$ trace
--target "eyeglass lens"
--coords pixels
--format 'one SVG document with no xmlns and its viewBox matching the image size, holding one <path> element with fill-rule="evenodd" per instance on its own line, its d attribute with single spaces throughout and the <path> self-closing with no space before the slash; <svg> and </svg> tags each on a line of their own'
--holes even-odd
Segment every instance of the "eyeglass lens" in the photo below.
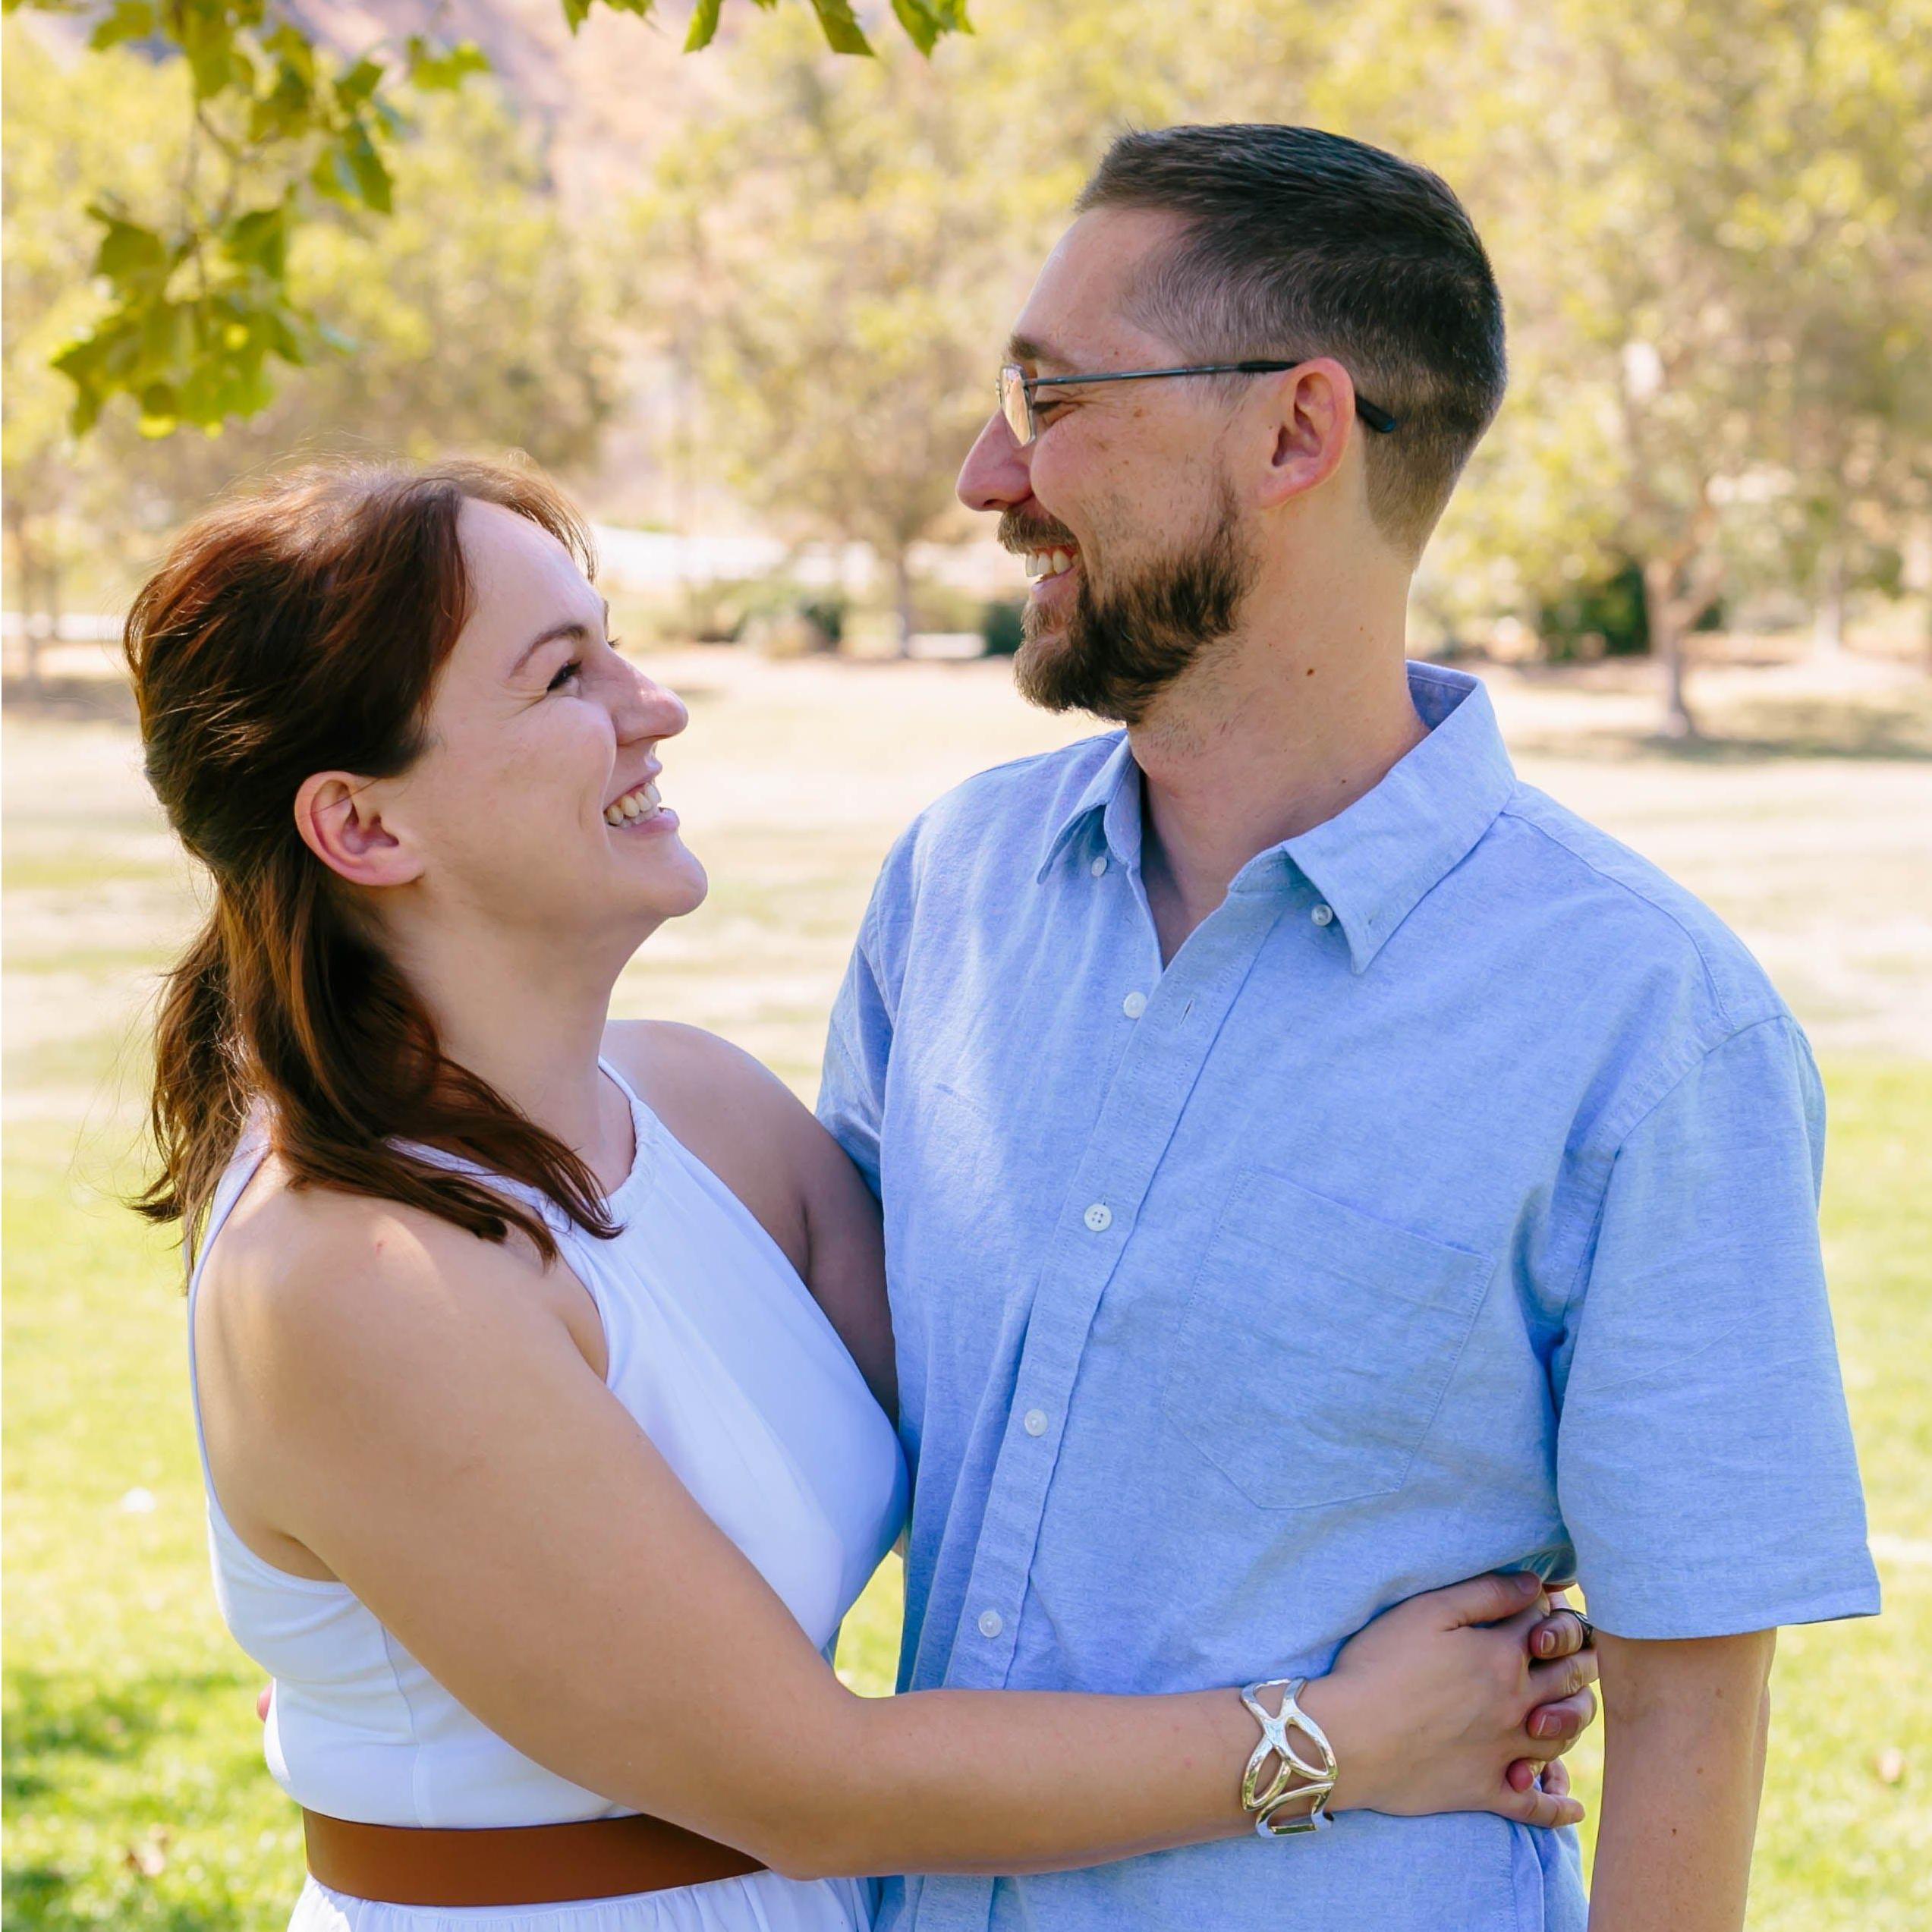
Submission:
<svg viewBox="0 0 1932 1932">
<path fill-rule="evenodd" d="M 1005 366 L 1000 372 L 999 392 L 1001 411 L 1017 442 L 1023 447 L 1032 442 L 1034 433 L 1029 400 L 1026 392 L 1023 372 L 1018 366 Z"/>
</svg>

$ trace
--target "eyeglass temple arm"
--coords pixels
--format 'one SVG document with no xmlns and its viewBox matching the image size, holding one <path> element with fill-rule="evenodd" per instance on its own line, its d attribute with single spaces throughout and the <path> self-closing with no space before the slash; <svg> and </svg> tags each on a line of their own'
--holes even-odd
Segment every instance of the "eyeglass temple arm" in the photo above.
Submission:
<svg viewBox="0 0 1932 1932">
<path fill-rule="evenodd" d="M 1104 382 L 1173 377 L 1199 374 L 1282 373 L 1301 366 L 1301 362 L 1268 360 L 1250 360 L 1229 363 L 1068 376 L 1057 378 L 1021 377 L 1021 383 L 1030 398 L 1034 390 L 1043 386 L 1085 385 Z M 1358 394 L 1355 400 L 1357 411 L 1371 428 L 1381 433 L 1392 433 L 1398 425 L 1396 418 Z"/>
</svg>

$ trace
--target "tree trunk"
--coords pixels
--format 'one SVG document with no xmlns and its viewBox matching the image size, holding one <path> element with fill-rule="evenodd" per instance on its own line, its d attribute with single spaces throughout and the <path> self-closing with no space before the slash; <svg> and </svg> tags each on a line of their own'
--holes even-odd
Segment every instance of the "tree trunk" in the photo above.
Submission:
<svg viewBox="0 0 1932 1932">
<path fill-rule="evenodd" d="M 898 634 L 898 656 L 902 659 L 910 659 L 915 623 L 913 602 L 913 581 L 908 546 L 900 546 L 892 553 L 892 565 Z"/>
<path fill-rule="evenodd" d="M 1699 736 L 1698 727 L 1688 706 L 1685 695 L 1687 633 L 1696 613 L 1687 612 L 1684 600 L 1674 594 L 1676 569 L 1669 559 L 1647 559 L 1643 567 L 1647 616 L 1651 647 L 1662 671 L 1664 686 L 1664 713 L 1660 734 L 1669 739 L 1688 740 Z"/>
<path fill-rule="evenodd" d="M 1842 543 L 1835 533 L 1823 546 L 1818 561 L 1815 580 L 1813 643 L 1814 652 L 1821 656 L 1836 656 L 1844 649 L 1845 561 Z"/>
</svg>

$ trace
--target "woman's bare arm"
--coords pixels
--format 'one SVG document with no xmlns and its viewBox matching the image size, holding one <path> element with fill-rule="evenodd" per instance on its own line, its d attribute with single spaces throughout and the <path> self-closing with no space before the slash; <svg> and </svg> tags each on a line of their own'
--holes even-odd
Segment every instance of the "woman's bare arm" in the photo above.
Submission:
<svg viewBox="0 0 1932 1932">
<path fill-rule="evenodd" d="M 204 1401 L 223 1411 L 218 1487 L 245 1480 L 254 1509 L 347 1584 L 451 1693 L 515 1747 L 577 1784 L 729 1842 L 794 1875 L 892 1871 L 1014 1871 L 1075 1866 L 1241 1833 L 1236 1783 L 1255 1731 L 1231 1690 L 1156 1698 L 939 1691 L 873 1701 L 845 1692 L 764 1580 L 705 1515 L 590 1366 L 529 1257 L 409 1211 L 316 1192 L 276 1202 L 275 1226 L 240 1244 L 203 1295 L 212 1362 L 246 1367 L 203 1377 Z M 1371 1628 L 1362 1669 L 1337 1669 L 1307 1698 L 1345 1758 L 1341 1801 L 1391 1810 L 1487 1808 L 1536 1822 L 1573 1817 L 1574 1805 L 1504 1782 L 1506 1759 L 1551 1754 L 1521 1729 L 1531 1709 L 1573 1687 L 1521 1659 L 1530 1609 L 1498 1630 L 1473 1627 L 1525 1600 L 1490 1579 L 1425 1597 L 1411 1636 L 1392 1628 L 1409 1605 Z"/>
</svg>

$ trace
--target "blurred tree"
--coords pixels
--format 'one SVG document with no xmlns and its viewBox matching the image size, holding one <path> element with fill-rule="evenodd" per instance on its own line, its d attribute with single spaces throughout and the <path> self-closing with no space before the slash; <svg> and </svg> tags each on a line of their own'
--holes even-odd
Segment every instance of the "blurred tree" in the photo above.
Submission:
<svg viewBox="0 0 1932 1932">
<path fill-rule="evenodd" d="M 291 240 L 320 211 L 336 205 L 386 217 L 393 208 L 397 140 L 407 128 L 404 93 L 455 88 L 489 64 L 474 43 L 439 44 L 419 34 L 382 36 L 349 59 L 323 44 L 299 13 L 246 0 L 5 0 L 8 13 L 24 6 L 84 22 L 96 54 L 129 43 L 185 71 L 188 85 L 181 99 L 182 162 L 168 196 L 142 220 L 112 196 L 82 202 L 98 231 L 92 272 L 109 291 L 108 304 L 55 362 L 74 386 L 74 428 L 84 435 L 109 402 L 125 394 L 137 400 L 143 433 L 163 437 L 183 422 L 207 428 L 260 414 L 275 392 L 272 364 L 304 365 L 337 339 L 295 291 L 288 264 Z M 892 0 L 895 19 L 923 52 L 946 34 L 968 31 L 964 0 Z M 872 52 L 848 0 L 811 0 L 823 43 L 842 55 Z M 696 0 L 685 46 L 702 49 L 717 35 L 723 0 Z M 587 19 L 596 0 L 561 0 L 573 33 Z M 656 0 L 605 0 L 614 11 L 649 17 Z"/>
<path fill-rule="evenodd" d="M 743 502 L 795 533 L 868 543 L 891 579 L 902 650 L 914 628 L 911 546 L 961 523 L 952 492 L 958 461 L 990 411 L 999 351 L 1027 286 L 1113 121 L 1156 122 L 1229 112 L 1238 74 L 1255 99 L 1254 75 L 1280 68 L 1311 10 L 1213 0 L 1182 10 L 1156 0 L 1076 0 L 1044 16 L 1012 4 L 985 38 L 951 49 L 945 74 L 903 61 L 832 76 L 822 50 L 801 27 L 770 32 L 732 49 L 731 110 L 672 143 L 636 212 L 638 312 L 662 318 L 660 343 L 678 376 L 698 389 L 703 417 L 673 461 L 697 463 Z M 1290 96 L 1279 77 L 1270 90 L 1278 111 Z"/>
<path fill-rule="evenodd" d="M 798 31 L 775 35 L 744 64 L 747 83 L 725 115 L 694 128 L 670 149 L 636 214 L 650 309 L 671 324 L 666 348 L 682 376 L 701 391 L 705 466 L 744 503 L 790 533 L 868 543 L 891 576 L 902 650 L 914 624 L 909 551 L 952 506 L 952 478 L 959 455 L 987 412 L 992 377 L 985 333 L 987 284 L 1002 278 L 1010 250 L 995 196 L 959 196 L 956 185 L 974 172 L 958 120 L 941 105 L 945 87 L 930 71 L 841 75 L 835 89 L 812 42 Z"/>
<path fill-rule="evenodd" d="M 1686 637 L 1723 591 L 1738 516 L 1786 527 L 1792 565 L 1840 543 L 1854 505 L 1891 499 L 1925 461 L 1927 253 L 1932 222 L 1924 132 L 1932 108 L 1932 8 L 1924 0 L 1738 0 L 1719 10 L 1694 0 L 1568 0 L 1521 16 L 1514 54 L 1531 153 L 1510 184 L 1496 233 L 1512 302 L 1518 397 L 1471 480 L 1518 556 L 1566 546 L 1572 576 L 1593 576 L 1609 554 L 1629 555 L 1643 570 L 1648 631 L 1664 674 L 1666 734 L 1696 731 L 1685 694 Z"/>
<path fill-rule="evenodd" d="M 489 86 L 423 102 L 414 134 L 396 149 L 396 178 L 408 194 L 396 214 L 379 222 L 341 209 L 307 225 L 292 241 L 288 273 L 295 300 L 326 307 L 355 332 L 355 357 L 328 357 L 298 373 L 252 421 L 220 436 L 145 440 L 125 420 L 104 420 L 89 437 L 75 438 L 40 349 L 84 306 L 90 236 L 77 197 L 40 192 L 55 181 L 89 193 L 161 194 L 181 147 L 181 76 L 124 51 L 88 58 L 83 86 L 46 47 L 9 21 L 5 75 L 6 391 L 1 406 L 9 553 L 21 596 L 44 626 L 63 574 L 84 563 L 97 597 L 176 521 L 225 483 L 296 448 L 366 447 L 425 455 L 455 442 L 484 447 L 519 445 L 544 463 L 568 468 L 589 460 L 617 390 L 613 291 L 593 243 L 568 228 L 530 142 Z"/>
<path fill-rule="evenodd" d="M 76 87 L 58 59 L 16 21 L 4 26 L 4 67 L 0 68 L 0 141 L 3 141 L 4 251 L 0 256 L 0 354 L 7 376 L 0 395 L 0 497 L 4 497 L 9 607 L 24 618 L 27 674 L 38 678 L 41 644 L 58 630 L 65 582 L 90 559 L 98 519 L 111 513 L 106 485 L 133 454 L 124 427 L 104 432 L 101 446 L 83 453 L 71 431 L 71 388 L 51 367 L 52 357 L 80 325 L 94 301 L 87 284 L 94 239 L 74 188 L 87 191 L 127 175 L 166 179 L 179 168 L 186 88 L 125 53 L 99 60 L 86 90 Z"/>
</svg>

